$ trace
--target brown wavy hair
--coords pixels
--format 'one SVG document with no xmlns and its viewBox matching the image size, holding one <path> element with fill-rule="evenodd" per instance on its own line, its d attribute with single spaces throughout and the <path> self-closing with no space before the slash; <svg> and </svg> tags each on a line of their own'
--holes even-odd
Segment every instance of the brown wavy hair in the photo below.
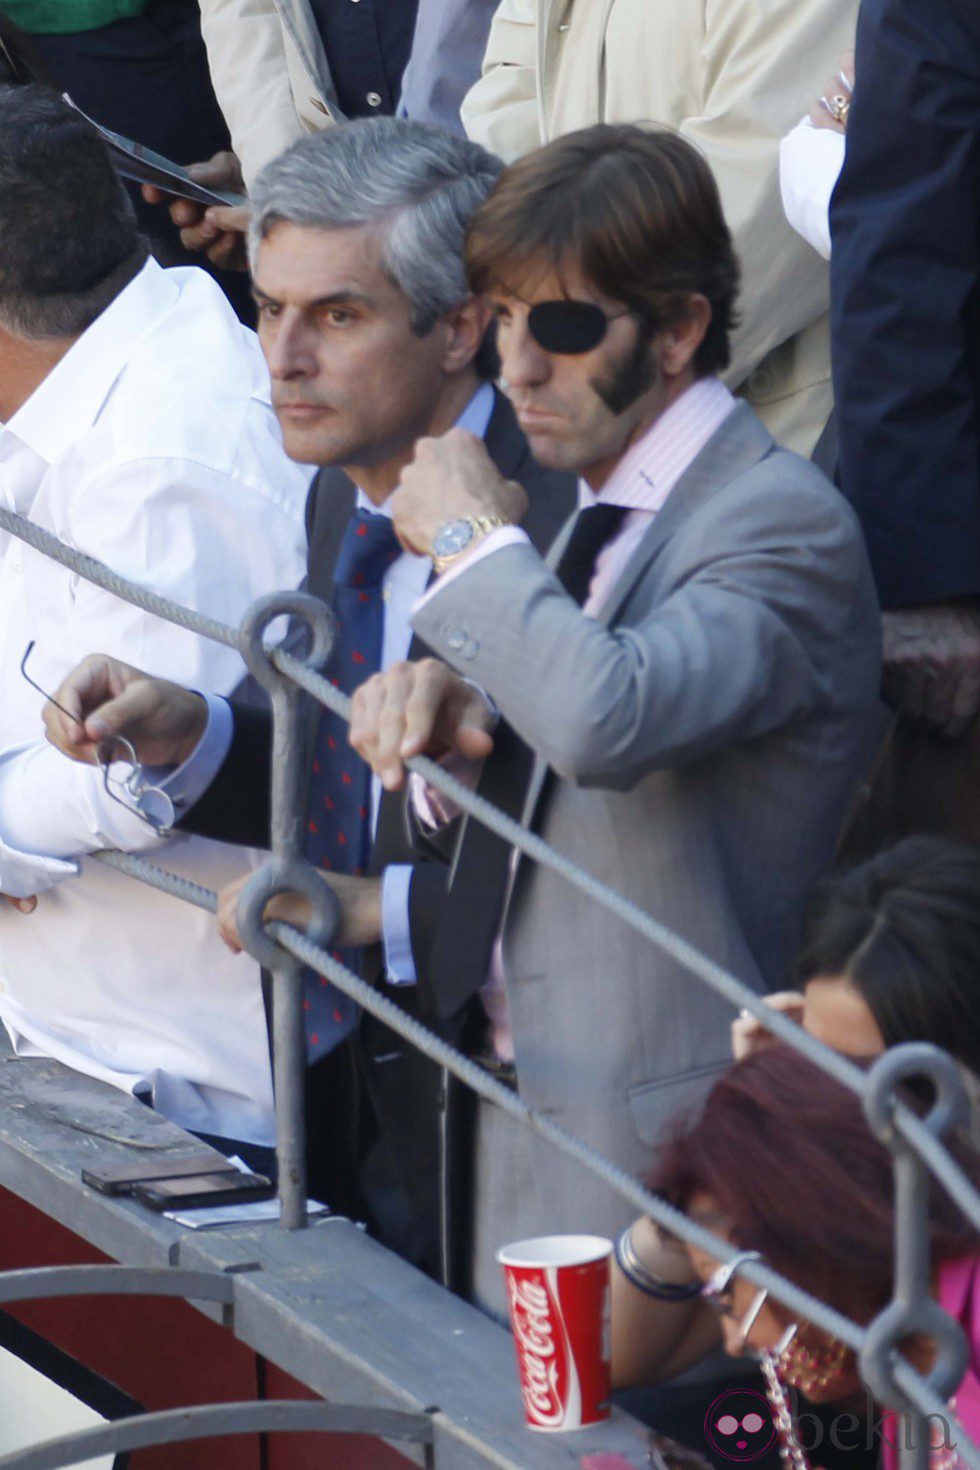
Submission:
<svg viewBox="0 0 980 1470">
<path fill-rule="evenodd" d="M 711 321 L 693 362 L 699 376 L 717 372 L 728 365 L 740 271 L 713 174 L 703 156 L 678 134 L 666 130 L 627 125 L 601 124 L 565 135 L 506 168 L 489 197 L 475 213 L 467 237 L 466 267 L 472 290 L 511 289 L 517 296 L 522 279 L 550 270 L 560 279 L 576 267 L 599 292 L 635 312 L 651 334 L 685 318 L 692 294 L 704 295 L 711 307 Z"/>
</svg>

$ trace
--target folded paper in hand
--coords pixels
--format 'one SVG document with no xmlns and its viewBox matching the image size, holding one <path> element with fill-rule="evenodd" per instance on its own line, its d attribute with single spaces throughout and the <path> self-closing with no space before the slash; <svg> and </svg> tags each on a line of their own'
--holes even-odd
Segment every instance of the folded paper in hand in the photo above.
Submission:
<svg viewBox="0 0 980 1470">
<path fill-rule="evenodd" d="M 137 183 L 152 185 L 169 194 L 188 199 L 206 206 L 212 205 L 241 206 L 247 203 L 245 196 L 209 188 L 192 179 L 186 169 L 148 148 L 100 125 L 81 110 L 65 92 L 63 99 L 97 131 L 107 145 L 115 167 L 121 176 Z"/>
</svg>

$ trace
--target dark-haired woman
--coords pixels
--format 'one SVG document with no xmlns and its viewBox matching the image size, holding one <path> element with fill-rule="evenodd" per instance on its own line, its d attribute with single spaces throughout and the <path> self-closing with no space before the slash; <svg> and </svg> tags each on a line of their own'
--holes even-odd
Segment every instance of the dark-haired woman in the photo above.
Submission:
<svg viewBox="0 0 980 1470">
<path fill-rule="evenodd" d="M 877 1056 L 887 1047 L 910 1041 L 927 1041 L 946 1049 L 961 1065 L 973 1106 L 972 1138 L 980 1139 L 980 890 L 980 849 L 931 836 L 914 836 L 820 885 L 812 902 L 796 971 L 801 989 L 769 997 L 769 1001 L 833 1049 L 862 1059 Z M 769 1035 L 753 1017 L 743 1016 L 733 1025 L 733 1048 L 736 1058 L 769 1043 Z"/>
<path fill-rule="evenodd" d="M 892 1156 L 870 1133 L 858 1097 L 788 1048 L 774 1046 L 738 1062 L 713 1088 L 702 1115 L 670 1142 L 650 1183 L 655 1192 L 744 1252 L 756 1253 L 785 1277 L 858 1323 L 866 1324 L 891 1300 L 893 1271 Z M 850 1401 L 862 1390 L 854 1356 L 845 1345 L 805 1321 L 795 1321 L 786 1308 L 701 1251 L 664 1238 L 646 1218 L 633 1225 L 617 1242 L 613 1289 L 613 1381 L 621 1387 L 673 1377 L 722 1344 L 731 1355 L 760 1354 L 777 1425 L 790 1388 L 796 1388 L 814 1403 Z M 934 1298 L 964 1325 L 971 1348 L 971 1363 L 951 1405 L 972 1440 L 980 1439 L 980 1241 L 942 1191 L 933 1190 L 930 1242 Z M 931 1361 L 928 1344 L 911 1342 L 906 1352 L 915 1366 L 927 1371 Z M 806 1463 L 790 1429 L 783 1444 L 796 1470 Z M 934 1456 L 934 1470 L 951 1470 L 954 1459 L 940 1446 Z M 888 1465 L 897 1425 L 887 1423 L 882 1438 Z"/>
</svg>

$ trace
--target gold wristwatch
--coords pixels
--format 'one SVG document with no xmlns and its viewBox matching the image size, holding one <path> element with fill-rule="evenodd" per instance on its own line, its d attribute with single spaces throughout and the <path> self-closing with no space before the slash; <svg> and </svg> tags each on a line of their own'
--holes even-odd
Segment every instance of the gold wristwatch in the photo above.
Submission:
<svg viewBox="0 0 980 1470">
<path fill-rule="evenodd" d="M 478 516 L 454 519 L 441 526 L 432 539 L 431 554 L 435 571 L 440 574 L 447 570 L 461 555 L 472 547 L 475 542 L 495 530 L 513 524 L 501 516 Z"/>
</svg>

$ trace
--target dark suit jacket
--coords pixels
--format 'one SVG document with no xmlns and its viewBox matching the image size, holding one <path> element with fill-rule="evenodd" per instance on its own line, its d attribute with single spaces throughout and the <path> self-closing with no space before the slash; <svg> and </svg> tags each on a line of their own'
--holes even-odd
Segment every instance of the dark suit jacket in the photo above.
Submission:
<svg viewBox="0 0 980 1470">
<path fill-rule="evenodd" d="M 441 1078 L 437 1070 L 371 1017 L 364 1016 L 358 1049 L 382 1136 L 368 1167 L 373 1178 L 387 1181 L 373 1192 L 376 1213 L 383 1213 L 388 1176 L 396 1175 L 410 1202 L 411 1223 L 406 1231 L 403 1210 L 393 1209 L 387 1242 L 431 1271 L 437 1267 L 439 1142 L 441 1121 Z M 233 700 L 234 736 L 227 758 L 208 791 L 179 824 L 183 830 L 248 846 L 268 846 L 271 723 L 268 711 Z M 446 917 L 447 866 L 437 859 L 423 859 L 409 839 L 402 798 L 382 795 L 371 865 L 376 874 L 392 863 L 412 863 L 409 912 L 413 953 L 420 986 L 388 989 L 387 995 L 458 1043 L 468 1021 L 464 1015 L 446 1015 L 426 992 L 428 955 Z M 544 551 L 575 506 L 575 478 L 541 469 L 533 460 L 508 401 L 498 392 L 484 442 L 500 473 L 521 483 L 529 493 L 529 509 L 523 525 L 534 544 Z M 308 590 L 329 603 L 333 592 L 332 573 L 341 538 L 355 503 L 356 489 L 342 470 L 324 469 L 313 482 L 307 506 Z M 380 946 L 365 957 L 365 978 L 377 983 L 383 972 Z M 427 656 L 430 649 L 415 637 L 408 652 L 411 659 Z M 496 914 L 483 927 L 493 930 Z M 311 729 L 317 712 L 311 705 Z"/>
<path fill-rule="evenodd" d="M 863 0 L 858 31 L 856 80 L 844 170 L 832 204 L 832 318 L 835 384 L 840 426 L 842 487 L 862 520 L 882 603 L 887 609 L 980 594 L 980 287 L 977 243 L 980 226 L 980 9 L 961 0 Z"/>
</svg>

